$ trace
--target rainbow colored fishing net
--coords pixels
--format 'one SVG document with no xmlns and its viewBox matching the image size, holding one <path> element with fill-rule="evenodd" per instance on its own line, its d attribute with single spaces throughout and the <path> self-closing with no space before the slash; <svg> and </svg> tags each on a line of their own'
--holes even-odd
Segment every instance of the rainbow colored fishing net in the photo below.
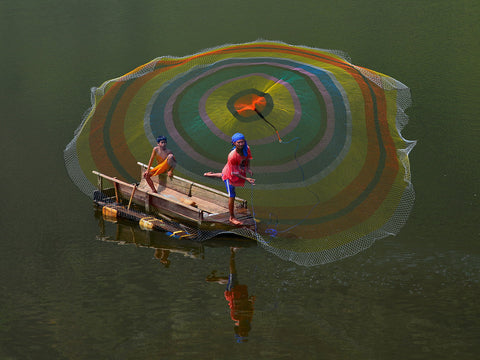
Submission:
<svg viewBox="0 0 480 360">
<path fill-rule="evenodd" d="M 246 136 L 254 158 L 251 164 L 257 184 L 237 191 L 238 196 L 245 198 L 259 221 L 255 236 L 264 247 L 281 257 L 306 265 L 330 262 L 356 253 L 368 247 L 377 239 L 396 234 L 406 221 L 414 201 L 414 193 L 410 178 L 408 154 L 415 144 L 401 137 L 401 130 L 409 121 L 404 111 L 410 104 L 410 93 L 407 87 L 391 77 L 351 64 L 344 53 L 268 41 L 258 41 L 250 43 L 222 46 L 187 57 L 161 57 L 92 90 L 92 106 L 65 151 L 66 166 L 71 177 L 82 191 L 91 196 L 96 181 L 91 172 L 95 170 L 131 182 L 139 181 L 138 161 L 146 162 L 158 135 L 165 135 L 178 163 L 175 174 L 199 183 L 224 190 L 222 182 L 202 176 L 205 171 L 221 171 L 231 147 L 230 136 L 239 131 Z M 252 237 L 249 233 L 237 228 L 236 233 Z"/>
</svg>

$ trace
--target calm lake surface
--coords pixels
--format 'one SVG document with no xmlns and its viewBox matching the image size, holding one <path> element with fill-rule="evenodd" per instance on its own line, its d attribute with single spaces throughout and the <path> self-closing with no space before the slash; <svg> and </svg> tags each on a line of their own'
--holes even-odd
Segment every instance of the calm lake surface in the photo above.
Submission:
<svg viewBox="0 0 480 360">
<path fill-rule="evenodd" d="M 1 140 L 2 157 L 1 180 L 2 189 L 0 257 L 0 359 L 291 359 L 474 359 L 480 350 L 480 187 L 479 54 L 479 2 L 471 0 L 461 1 L 278 1 L 111 0 L 89 1 L 27 0 L 22 2 L 0 1 L 0 32 L 2 49 Z M 90 89 L 161 55 L 183 56 L 226 43 L 248 42 L 259 38 L 347 51 L 353 63 L 390 75 L 411 88 L 413 105 L 407 112 L 411 121 L 402 133 L 407 139 L 419 141 L 410 156 L 416 202 L 407 224 L 396 237 L 387 237 L 355 256 L 323 266 L 304 267 L 281 259 L 257 245 L 244 245 L 233 255 L 240 283 L 247 286 L 249 296 L 255 296 L 254 311 L 246 342 L 238 343 L 223 285 L 205 280 L 210 274 L 227 275 L 232 257 L 229 245 L 184 243 L 175 247 L 162 233 L 148 233 L 128 224 L 105 223 L 96 213 L 91 201 L 70 181 L 64 166 L 63 151 L 90 105 Z M 163 265 L 155 247 L 171 248 L 169 267 Z"/>
</svg>

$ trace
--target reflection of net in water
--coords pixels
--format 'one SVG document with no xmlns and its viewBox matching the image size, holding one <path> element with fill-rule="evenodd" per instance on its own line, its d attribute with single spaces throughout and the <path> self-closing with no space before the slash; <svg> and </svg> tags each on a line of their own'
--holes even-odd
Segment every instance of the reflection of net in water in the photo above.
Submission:
<svg viewBox="0 0 480 360">
<path fill-rule="evenodd" d="M 414 198 L 410 177 L 408 155 L 415 143 L 406 140 L 399 134 L 409 119 L 403 111 L 410 105 L 410 90 L 395 79 L 351 64 L 344 53 L 289 45 L 278 42 L 259 41 L 251 43 L 223 46 L 183 58 L 164 57 L 156 59 L 119 78 L 108 81 L 92 91 L 92 106 L 65 151 L 65 160 L 69 174 L 82 191 L 91 195 L 96 182 L 90 171 L 94 170 L 132 182 L 138 181 L 137 161 L 146 161 L 157 135 L 165 135 L 178 163 L 176 174 L 191 180 L 224 191 L 221 182 L 202 177 L 204 171 L 219 171 L 224 165 L 230 146 L 230 136 L 237 131 L 245 134 L 254 156 L 252 163 L 257 185 L 239 190 L 238 194 L 246 199 L 259 222 L 256 236 L 265 248 L 283 258 L 305 265 L 330 262 L 356 253 L 368 247 L 377 239 L 398 233 L 408 217 Z M 232 229 L 237 233 L 248 236 L 243 229 Z"/>
</svg>

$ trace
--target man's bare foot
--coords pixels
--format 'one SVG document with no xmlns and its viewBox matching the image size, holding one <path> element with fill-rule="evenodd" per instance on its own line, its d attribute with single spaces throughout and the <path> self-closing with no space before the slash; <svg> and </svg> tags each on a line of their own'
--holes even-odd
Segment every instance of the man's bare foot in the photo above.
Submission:
<svg viewBox="0 0 480 360">
<path fill-rule="evenodd" d="M 230 217 L 229 221 L 234 225 L 243 225 L 243 223 L 239 220 L 233 217 Z"/>
<path fill-rule="evenodd" d="M 216 177 L 221 178 L 222 176 L 222 174 L 221 173 L 207 172 L 203 174 L 205 175 L 203 176 L 208 177 Z"/>
</svg>

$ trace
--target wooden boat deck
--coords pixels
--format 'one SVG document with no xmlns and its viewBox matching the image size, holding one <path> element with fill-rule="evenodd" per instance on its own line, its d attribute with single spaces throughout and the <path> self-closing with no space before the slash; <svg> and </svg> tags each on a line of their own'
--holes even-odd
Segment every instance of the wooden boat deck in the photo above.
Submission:
<svg viewBox="0 0 480 360">
<path fill-rule="evenodd" d="M 215 189 L 175 176 L 171 178 L 164 175 L 152 178 L 157 192 L 153 193 L 143 176 L 140 184 L 130 184 L 115 178 L 94 171 L 98 178 L 98 189 L 104 192 L 103 179 L 112 183 L 116 203 L 120 204 L 123 200 L 128 202 L 128 211 L 132 203 L 144 208 L 146 213 L 164 216 L 173 219 L 188 223 L 194 223 L 199 226 L 220 226 L 224 228 L 231 228 L 236 227 L 229 222 L 228 201 L 228 195 Z M 236 197 L 235 206 L 236 217 L 243 223 L 240 227 L 253 228 L 255 221 L 248 210 L 246 201 Z M 139 163 L 142 175 L 146 168 L 145 164 Z"/>
<path fill-rule="evenodd" d="M 162 196 L 168 199 L 171 199 L 177 202 L 182 202 L 187 204 L 192 203 L 196 204 L 196 207 L 205 211 L 211 214 L 221 213 L 227 211 L 228 211 L 228 205 L 215 203 L 206 200 L 197 196 L 193 195 L 189 196 L 181 192 L 168 187 L 162 186 L 157 183 L 156 184 L 157 193 Z M 146 193 L 151 191 L 151 189 L 144 178 L 142 180 L 136 189 Z"/>
</svg>

